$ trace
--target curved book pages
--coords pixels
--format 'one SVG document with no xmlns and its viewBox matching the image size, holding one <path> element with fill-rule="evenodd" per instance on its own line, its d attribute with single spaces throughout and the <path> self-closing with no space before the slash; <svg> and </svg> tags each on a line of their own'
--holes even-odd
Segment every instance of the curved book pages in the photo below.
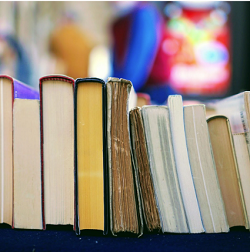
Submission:
<svg viewBox="0 0 250 252">
<path fill-rule="evenodd" d="M 146 226 L 149 231 L 160 230 L 161 226 L 158 208 L 156 202 L 155 191 L 153 185 L 150 169 L 146 143 L 143 123 L 141 113 L 141 109 L 137 107 L 130 111 L 130 127 L 131 135 L 132 155 L 134 160 L 135 168 L 138 174 L 139 183 L 139 187 L 141 198 L 143 213 L 144 218 Z"/>
<path fill-rule="evenodd" d="M 189 159 L 187 148 L 186 137 L 184 126 L 183 108 L 182 97 L 179 95 L 170 95 L 168 99 L 168 103 L 170 115 L 170 122 L 174 153 L 176 163 L 178 178 L 179 182 L 185 210 L 187 219 L 188 226 L 191 233 L 199 233 L 205 231 L 202 223 L 200 211 L 198 203 L 194 186 L 190 164 Z"/>
<path fill-rule="evenodd" d="M 77 222 L 77 232 L 80 233 L 80 230 L 100 230 L 104 231 L 106 227 L 105 199 L 107 199 L 105 181 L 106 172 L 105 167 L 106 144 L 105 141 L 105 114 L 104 91 L 105 83 L 103 80 L 96 78 L 86 78 L 82 79 L 77 79 L 75 82 L 74 100 L 75 104 L 75 149 L 76 183 L 77 185 L 76 190 L 77 214 L 76 212 Z"/>
<path fill-rule="evenodd" d="M 15 98 L 26 99 L 39 99 L 39 92 L 35 90 L 29 86 L 9 76 L 4 75 L 0 75 L 0 223 L 6 223 L 12 226 L 13 206 L 13 152 L 12 145 L 13 135 L 12 131 L 13 127 L 13 103 Z"/>
<path fill-rule="evenodd" d="M 150 168 L 158 207 L 161 221 L 162 230 L 163 232 L 182 233 L 188 233 L 189 231 L 187 223 L 178 180 L 172 142 L 169 118 L 169 109 L 165 106 L 143 106 L 142 111 L 142 115 L 145 132 Z"/>
<path fill-rule="evenodd" d="M 142 234 L 142 225 L 140 201 L 137 183 L 137 174 L 133 172 L 133 164 L 131 158 L 131 151 L 130 142 L 128 104 L 130 90 L 132 85 L 131 82 L 123 79 L 109 78 L 106 86 L 107 90 L 107 131 L 108 153 L 109 180 L 110 206 L 110 228 L 113 235 L 122 232 L 130 232 L 136 234 Z"/>
<path fill-rule="evenodd" d="M 44 199 L 44 204 L 45 224 L 56 225 L 74 225 L 74 105 L 73 100 L 74 80 L 68 77 L 60 75 L 46 76 L 40 79 L 40 102 L 41 124 L 41 150 L 43 177 Z"/>
<path fill-rule="evenodd" d="M 205 105 L 184 106 L 184 116 L 185 128 L 190 164 L 198 200 L 205 232 L 209 233 L 228 232 L 229 230 L 225 209 L 218 180 L 217 173 L 213 156 L 205 113 Z"/>
<path fill-rule="evenodd" d="M 228 118 L 224 116 L 213 116 L 207 120 L 212 147 L 217 171 L 223 199 L 224 201 L 229 227 L 240 226 L 244 226 L 249 229 L 248 217 L 247 219 L 246 209 L 242 189 L 236 156 L 234 148 L 233 137 L 231 131 L 230 124 Z"/>
</svg>

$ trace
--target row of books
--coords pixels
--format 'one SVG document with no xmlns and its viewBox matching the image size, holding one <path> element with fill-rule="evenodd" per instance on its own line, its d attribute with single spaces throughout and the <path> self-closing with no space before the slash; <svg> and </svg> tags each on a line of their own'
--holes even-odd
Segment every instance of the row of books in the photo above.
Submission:
<svg viewBox="0 0 250 252">
<path fill-rule="evenodd" d="M 250 210 L 250 167 L 248 134 L 250 122 L 246 116 L 249 112 L 248 91 L 214 104 L 215 111 L 227 115 L 215 116 L 206 119 L 205 105 L 195 105 L 183 106 L 181 95 L 168 96 L 168 106 L 151 105 L 129 109 L 129 97 L 132 86 L 131 81 L 110 77 L 107 82 L 97 78 L 87 78 L 74 80 L 68 77 L 56 75 L 40 78 L 40 94 L 8 76 L 0 76 L 0 223 L 10 224 L 13 228 L 46 229 L 46 225 L 72 225 L 78 234 L 83 230 L 102 230 L 106 234 L 110 232 L 114 235 L 125 232 L 142 235 L 144 230 L 177 233 L 209 233 L 228 232 L 231 226 L 244 226 L 249 230 Z"/>
</svg>

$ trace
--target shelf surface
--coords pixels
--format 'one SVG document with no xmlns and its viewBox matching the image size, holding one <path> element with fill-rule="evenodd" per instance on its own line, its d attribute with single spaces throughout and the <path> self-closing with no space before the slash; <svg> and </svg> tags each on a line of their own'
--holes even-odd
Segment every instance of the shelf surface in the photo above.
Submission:
<svg viewBox="0 0 250 252">
<path fill-rule="evenodd" d="M 72 226 L 68 227 L 55 226 L 49 227 L 44 231 L 31 230 L 11 229 L 9 226 L 1 224 L 0 227 L 0 251 L 28 251 L 32 252 L 47 251 L 132 251 L 197 251 L 235 251 L 239 252 L 244 251 L 249 251 L 250 237 L 250 232 L 242 228 L 233 228 L 229 233 L 215 234 L 168 234 L 156 233 L 152 234 L 148 233 L 139 238 L 131 236 L 113 237 L 109 235 L 104 237 L 101 232 L 83 232 L 78 237 L 72 229 Z"/>
</svg>

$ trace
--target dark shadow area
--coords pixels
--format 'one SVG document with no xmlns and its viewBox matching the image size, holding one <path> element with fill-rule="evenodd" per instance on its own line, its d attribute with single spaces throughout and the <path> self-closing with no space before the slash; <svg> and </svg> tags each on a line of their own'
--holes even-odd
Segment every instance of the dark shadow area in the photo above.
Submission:
<svg viewBox="0 0 250 252">
<path fill-rule="evenodd" d="M 73 226 L 71 225 L 46 225 L 46 230 L 57 231 L 74 231 Z"/>
<path fill-rule="evenodd" d="M 5 224 L 0 224 L 0 229 L 9 229 L 13 228 L 9 225 L 4 223 Z"/>
<path fill-rule="evenodd" d="M 232 33 L 231 37 L 232 47 L 232 83 L 231 87 L 230 94 L 235 94 L 241 91 L 250 90 L 250 76 L 249 72 L 250 64 L 250 48 L 249 44 L 250 40 L 250 32 L 249 34 L 250 26 L 250 2 L 234 1 L 230 2 L 231 8 L 231 25 Z"/>
<path fill-rule="evenodd" d="M 250 236 L 250 232 L 240 227 L 230 229 L 232 230 L 228 233 L 212 234 L 152 234 L 148 233 L 139 238 L 130 236 L 120 236 L 114 237 L 110 235 L 104 237 L 101 233 L 83 232 L 78 237 L 73 230 L 69 231 L 65 230 L 49 230 L 43 231 L 21 230 L 13 230 L 9 228 L 0 228 L 0 251 L 75 251 L 158 251 L 229 251 L 249 251 Z"/>
</svg>

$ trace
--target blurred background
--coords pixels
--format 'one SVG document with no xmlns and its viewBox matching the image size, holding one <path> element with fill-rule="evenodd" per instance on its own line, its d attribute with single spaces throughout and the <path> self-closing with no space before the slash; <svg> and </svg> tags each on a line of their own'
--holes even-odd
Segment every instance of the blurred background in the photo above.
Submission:
<svg viewBox="0 0 250 252">
<path fill-rule="evenodd" d="M 169 94 L 179 93 L 188 99 L 210 99 L 219 98 L 246 90 L 250 90 L 250 2 L 173 2 L 169 1 L 151 2 L 106 1 L 98 2 L 92 1 L 76 2 L 72 1 L 38 2 L 9 2 L 0 2 L 0 74 L 8 74 L 38 89 L 38 78 L 48 74 L 64 74 L 73 78 L 98 77 L 106 81 L 109 76 L 123 78 L 131 80 L 138 95 L 154 104 L 164 104 Z"/>
</svg>

